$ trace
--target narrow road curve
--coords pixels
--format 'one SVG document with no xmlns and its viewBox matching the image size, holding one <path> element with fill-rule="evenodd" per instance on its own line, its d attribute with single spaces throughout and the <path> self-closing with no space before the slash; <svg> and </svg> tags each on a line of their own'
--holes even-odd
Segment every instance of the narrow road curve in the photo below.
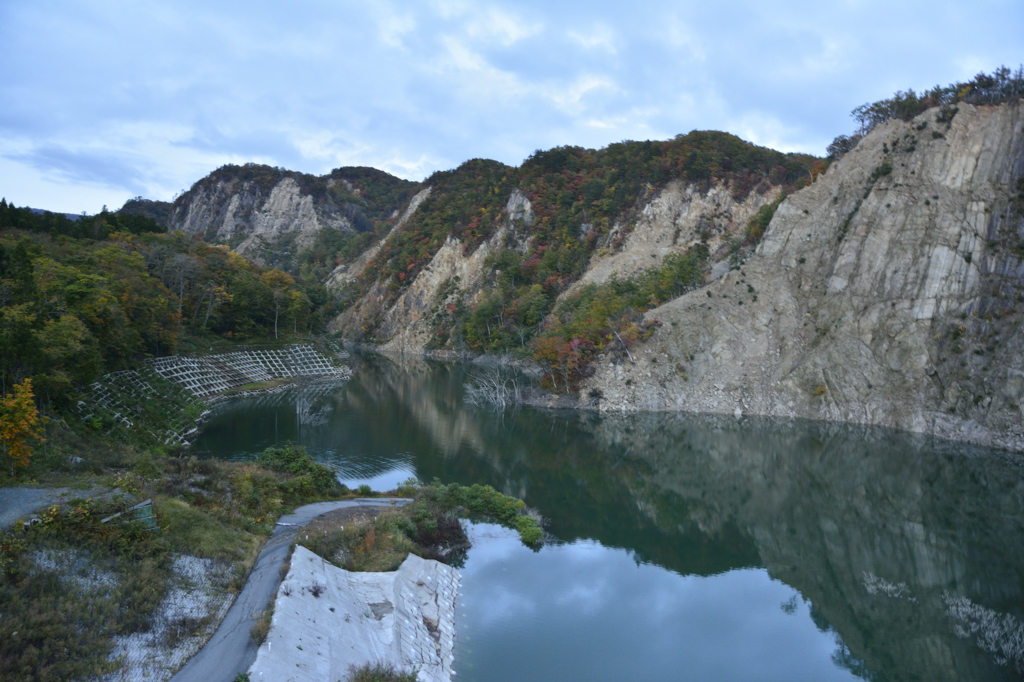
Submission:
<svg viewBox="0 0 1024 682">
<path fill-rule="evenodd" d="M 396 498 L 362 498 L 354 500 L 316 503 L 301 507 L 279 519 L 273 534 L 260 553 L 245 585 L 232 604 L 220 626 L 207 643 L 188 663 L 171 678 L 171 682 L 233 682 L 238 673 L 245 673 L 256 658 L 258 647 L 250 636 L 250 630 L 259 614 L 276 593 L 281 581 L 280 568 L 289 555 L 289 548 L 299 529 L 318 516 L 340 509 L 359 506 L 388 506 L 405 504 L 411 500 Z"/>
</svg>

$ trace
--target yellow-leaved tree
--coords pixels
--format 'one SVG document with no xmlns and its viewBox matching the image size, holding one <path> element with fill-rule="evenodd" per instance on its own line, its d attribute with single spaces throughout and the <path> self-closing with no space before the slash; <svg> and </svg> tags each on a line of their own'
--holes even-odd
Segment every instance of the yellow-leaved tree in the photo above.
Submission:
<svg viewBox="0 0 1024 682">
<path fill-rule="evenodd" d="M 36 407 L 30 379 L 26 379 L 19 384 L 15 384 L 12 395 L 4 395 L 0 404 L 0 443 L 4 456 L 10 460 L 12 476 L 16 467 L 26 467 L 30 462 L 32 450 L 29 440 L 43 440 L 41 436 L 43 421 Z"/>
</svg>

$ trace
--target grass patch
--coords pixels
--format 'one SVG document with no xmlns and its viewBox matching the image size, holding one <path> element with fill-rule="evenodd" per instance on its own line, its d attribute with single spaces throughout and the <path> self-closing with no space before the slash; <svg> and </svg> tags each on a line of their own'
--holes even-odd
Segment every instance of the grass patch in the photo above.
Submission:
<svg viewBox="0 0 1024 682">
<path fill-rule="evenodd" d="M 271 627 L 274 610 L 274 604 L 275 600 L 273 596 L 265 609 L 261 610 L 257 616 L 253 625 L 250 629 L 250 635 L 254 642 L 259 646 L 265 642 Z"/>
<path fill-rule="evenodd" d="M 759 243 L 778 208 L 787 195 L 783 193 L 773 202 L 763 205 L 753 217 L 748 222 L 743 244 L 755 246 Z"/>
<path fill-rule="evenodd" d="M 427 552 L 415 544 L 409 535 L 408 518 L 398 509 L 387 509 L 374 518 L 356 518 L 339 525 L 326 521 L 315 521 L 307 526 L 297 543 L 341 568 L 351 571 L 364 572 L 383 572 L 396 570 L 410 553 L 421 555 Z"/>
<path fill-rule="evenodd" d="M 224 393 L 226 395 L 255 390 L 263 390 L 271 388 L 275 388 L 279 386 L 294 382 L 294 378 L 289 378 L 280 378 L 264 381 L 248 383 L 229 390 Z"/>
<path fill-rule="evenodd" d="M 76 502 L 64 508 L 54 507 L 44 513 L 42 523 L 6 534 L 0 543 L 4 556 L 4 571 L 0 579 L 0 602 L 3 606 L 3 617 L 0 621 L 0 680 L 66 680 L 103 674 L 117 667 L 108 661 L 114 636 L 150 629 L 152 616 L 164 595 L 171 568 L 170 555 L 165 537 L 145 531 L 141 523 L 101 524 L 99 519 L 128 507 L 128 500 L 95 505 L 89 502 Z"/>
<path fill-rule="evenodd" d="M 359 667 L 351 667 L 345 682 L 416 682 L 418 672 L 414 670 L 405 672 L 398 671 L 391 663 L 383 662 L 365 664 Z"/>
<path fill-rule="evenodd" d="M 196 508 L 184 500 L 160 495 L 153 498 L 154 511 L 166 533 L 170 549 L 175 552 L 207 558 L 233 562 L 243 560 L 255 554 L 262 542 L 260 537 L 229 523 L 219 516 Z"/>
</svg>

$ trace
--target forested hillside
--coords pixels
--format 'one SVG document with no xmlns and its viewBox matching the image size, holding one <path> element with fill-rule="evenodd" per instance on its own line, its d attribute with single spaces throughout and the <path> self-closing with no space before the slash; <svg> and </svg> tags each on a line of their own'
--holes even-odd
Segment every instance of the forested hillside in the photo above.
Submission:
<svg viewBox="0 0 1024 682">
<path fill-rule="evenodd" d="M 520 352 L 551 367 L 551 383 L 575 384 L 588 362 L 606 349 L 623 349 L 648 332 L 639 322 L 639 314 L 705 282 L 713 260 L 750 251 L 783 196 L 809 183 L 826 168 L 825 160 L 804 154 L 786 154 L 752 144 L 726 133 L 696 131 L 664 141 L 622 142 L 597 150 L 566 146 L 534 153 L 519 168 L 476 158 L 454 170 L 435 173 L 422 183 L 431 191 L 403 226 L 383 235 L 367 265 L 341 284 L 338 294 L 345 312 L 335 324 L 344 336 L 381 344 L 412 328 L 419 334 L 412 347 L 452 350 Z M 650 207 L 664 196 L 688 195 L 666 220 L 678 222 L 665 247 L 637 271 L 613 275 L 612 281 L 572 290 L 596 260 L 623 251 L 638 225 L 651 220 Z M 355 254 L 338 253 L 339 272 Z"/>
<path fill-rule="evenodd" d="M 66 406 L 80 388 L 103 373 L 126 368 L 143 358 L 168 355 L 218 340 L 243 341 L 304 335 L 322 330 L 322 318 L 331 311 L 327 295 L 317 283 L 304 283 L 279 270 L 261 268 L 222 246 L 214 246 L 179 233 L 170 235 L 152 219 L 139 215 L 102 213 L 77 220 L 13 207 L 3 199 L 0 204 L 0 377 L 5 394 L 15 382 L 32 377 L 34 390 L 44 405 Z"/>
<path fill-rule="evenodd" d="M 751 192 L 779 185 L 790 189 L 807 181 L 818 159 L 810 155 L 782 153 L 756 146 L 724 132 L 695 132 L 664 141 L 622 142 L 597 150 L 565 146 L 535 153 L 516 169 L 493 161 L 471 160 L 454 170 L 435 173 L 423 183 L 435 189 L 398 236 L 382 249 L 364 276 L 364 285 L 374 281 L 385 281 L 391 293 L 417 274 L 449 234 L 459 239 L 468 254 L 494 233 L 512 189 L 519 189 L 530 201 L 534 218 L 529 228 L 531 252 L 515 256 L 519 268 L 517 290 L 540 284 L 553 295 L 581 275 L 593 250 L 609 236 L 617 223 L 624 224 L 608 246 L 617 247 L 628 234 L 628 224 L 645 201 L 673 179 L 709 186 L 714 183 L 725 183 L 738 201 Z M 514 258 L 508 253 L 497 260 Z"/>
<path fill-rule="evenodd" d="M 917 93 L 911 89 L 854 109 L 855 133 L 836 137 L 825 159 L 764 149 L 722 132 L 692 132 L 666 141 L 622 142 L 597 151 L 570 146 L 537 152 L 516 169 L 493 161 L 472 160 L 454 170 L 436 173 L 423 182 L 432 192 L 405 224 L 381 240 L 365 266 L 337 277 L 346 311 L 334 324 L 344 335 L 402 350 L 429 349 L 524 352 L 551 367 L 550 379 L 579 377 L 601 352 L 628 352 L 627 346 L 653 331 L 641 314 L 708 282 L 715 262 L 737 267 L 753 252 L 786 195 L 814 183 L 834 160 L 853 149 L 864 135 L 890 120 L 906 121 L 937 107 L 942 125 L 949 125 L 959 106 L 1013 103 L 1024 91 L 1024 72 L 1003 67 L 990 74 Z M 893 168 L 882 163 L 871 178 L 873 183 Z M 946 133 L 934 129 L 927 140 L 943 140 Z M 747 283 L 744 291 L 756 303 L 757 291 Z M 634 236 L 645 220 L 645 235 Z M 906 139 L 897 145 L 914 151 Z M 339 252 L 342 264 L 352 255 Z"/>
<path fill-rule="evenodd" d="M 411 331 L 418 335 L 411 348 L 477 351 L 519 351 L 568 376 L 603 352 L 620 352 L 652 331 L 642 314 L 707 282 L 716 262 L 736 267 L 752 253 L 784 197 L 816 181 L 832 161 L 854 148 L 862 135 L 892 119 L 904 120 L 938 106 L 944 126 L 956 115 L 958 104 L 990 105 L 1019 98 L 1024 80 L 1020 71 L 1000 70 L 919 94 L 909 91 L 855 109 L 856 134 L 836 137 L 827 159 L 766 149 L 721 132 L 693 132 L 663 141 L 625 141 L 598 150 L 567 146 L 534 153 L 518 167 L 478 158 L 414 183 L 372 168 L 344 167 L 320 177 L 257 164 L 223 166 L 171 203 L 132 199 L 120 211 L 77 219 L 0 204 L 0 364 L 2 387 L 30 376 L 44 401 L 65 402 L 71 390 L 103 372 L 123 368 L 142 358 L 189 350 L 212 340 L 243 341 L 323 331 L 329 322 L 346 337 L 383 345 Z"/>
</svg>

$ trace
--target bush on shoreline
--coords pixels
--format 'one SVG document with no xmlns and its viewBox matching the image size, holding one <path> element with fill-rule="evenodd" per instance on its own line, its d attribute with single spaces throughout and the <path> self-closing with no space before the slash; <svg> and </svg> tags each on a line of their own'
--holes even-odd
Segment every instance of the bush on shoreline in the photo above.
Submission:
<svg viewBox="0 0 1024 682">
<path fill-rule="evenodd" d="M 297 476 L 291 483 L 292 489 L 301 489 L 304 494 L 311 494 L 305 489 L 321 493 L 327 492 L 338 486 L 334 473 L 325 466 L 316 462 L 301 446 L 297 446 L 291 443 L 287 443 L 282 447 L 271 447 L 264 450 L 257 458 L 257 464 L 267 469 L 281 473 L 289 473 Z"/>
<path fill-rule="evenodd" d="M 498 523 L 518 532 L 523 543 L 536 551 L 544 542 L 544 534 L 537 514 L 530 512 L 523 501 L 502 494 L 489 486 L 432 483 L 427 486 L 411 479 L 395 490 L 400 496 L 414 498 L 409 504 L 384 509 L 371 518 L 353 519 L 340 523 L 328 517 L 313 521 L 296 542 L 340 568 L 360 572 L 376 572 L 397 570 L 409 553 L 458 567 L 463 565 L 470 544 L 459 518 Z"/>
</svg>

